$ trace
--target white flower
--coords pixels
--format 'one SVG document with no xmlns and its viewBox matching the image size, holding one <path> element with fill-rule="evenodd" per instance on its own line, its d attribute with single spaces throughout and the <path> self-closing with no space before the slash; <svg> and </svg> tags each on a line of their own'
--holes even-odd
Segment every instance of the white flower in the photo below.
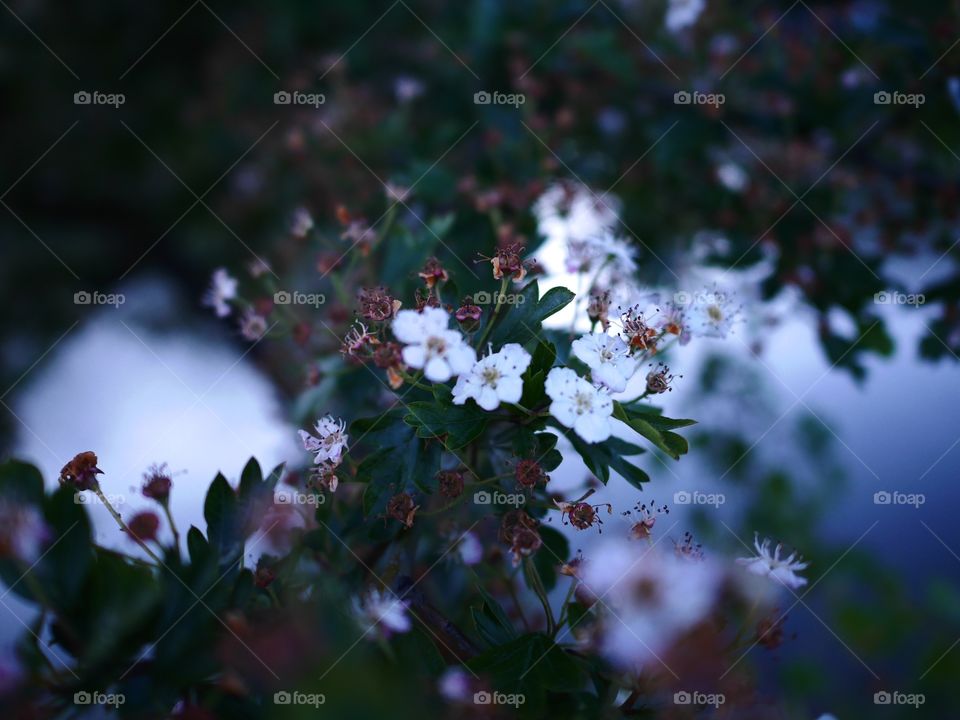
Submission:
<svg viewBox="0 0 960 720">
<path fill-rule="evenodd" d="M 674 33 L 694 24 L 697 20 L 705 8 L 706 4 L 705 0 L 669 0 L 666 18 L 665 20 L 667 29 Z"/>
<path fill-rule="evenodd" d="M 28 505 L 15 504 L 4 499 L 0 499 L 0 557 L 12 557 L 24 563 L 33 564 L 40 555 L 42 547 L 50 537 L 50 531 L 37 509 Z"/>
<path fill-rule="evenodd" d="M 618 665 L 634 668 L 655 659 L 669 648 L 678 637 L 704 619 L 711 611 L 723 579 L 723 573 L 710 562 L 691 562 L 678 558 L 675 554 L 654 548 L 638 550 L 636 545 L 624 540 L 616 540 L 605 544 L 598 549 L 593 560 L 585 565 L 583 581 L 589 592 L 601 599 L 600 607 L 608 607 L 613 616 L 605 619 L 601 645 L 603 653 Z"/>
<path fill-rule="evenodd" d="M 610 397 L 603 391 L 577 375 L 574 371 L 568 368 L 553 368 L 548 375 L 545 384 L 546 393 L 552 400 L 549 411 L 562 425 L 573 429 L 584 440 L 589 443 L 601 442 L 609 438 L 611 434 L 610 418 L 613 411 L 613 403 Z"/>
<path fill-rule="evenodd" d="M 771 540 L 767 538 L 761 543 L 756 535 L 754 545 L 757 551 L 757 556 L 737 559 L 737 563 L 745 566 L 748 571 L 754 574 L 769 577 L 792 589 L 802 587 L 808 580 L 796 574 L 808 567 L 808 563 L 802 562 L 802 558 L 794 552 L 784 559 L 780 557 L 782 544 L 778 543 L 771 554 Z"/>
<path fill-rule="evenodd" d="M 390 631 L 401 633 L 409 631 L 412 626 L 407 610 L 405 602 L 398 598 L 390 599 L 384 594 L 377 590 L 372 590 L 362 599 L 354 598 L 353 605 L 356 616 L 362 623 L 371 626 L 379 624 L 383 626 L 389 634 Z"/>
<path fill-rule="evenodd" d="M 399 310 L 391 326 L 396 339 L 405 344 L 402 353 L 404 364 L 417 369 L 423 369 L 425 377 L 434 382 L 445 382 L 454 376 L 468 373 L 476 362 L 476 353 L 459 332 L 449 329 L 449 313 L 439 308 L 425 307 L 422 312 L 411 310 Z"/>
<path fill-rule="evenodd" d="M 310 231 L 314 228 L 314 221 L 309 211 L 302 207 L 295 209 L 291 222 L 291 234 L 295 237 L 301 239 L 305 238 Z"/>
<path fill-rule="evenodd" d="M 468 398 L 473 398 L 480 407 L 488 411 L 496 409 L 501 402 L 518 403 L 522 395 L 522 385 L 521 376 L 527 369 L 531 361 L 531 355 L 518 344 L 510 343 L 503 346 L 499 352 L 489 354 L 474 365 L 468 373 L 461 375 L 453 389 L 453 403 L 459 405 L 464 404 Z"/>
<path fill-rule="evenodd" d="M 316 437 L 303 430 L 299 430 L 298 433 L 307 451 L 316 453 L 315 463 L 336 466 L 341 462 L 343 451 L 347 444 L 348 436 L 345 432 L 346 424 L 343 420 L 336 420 L 329 414 L 318 420 L 315 426 Z"/>
<path fill-rule="evenodd" d="M 740 319 L 740 307 L 733 304 L 733 297 L 726 293 L 721 291 L 714 287 L 712 291 L 697 293 L 693 313 L 698 323 L 697 334 L 704 337 L 725 338 L 731 331 L 736 322 Z"/>
<path fill-rule="evenodd" d="M 442 696 L 449 701 L 456 702 L 472 702 L 472 684 L 470 676 L 462 669 L 458 667 L 449 667 L 440 678 L 438 682 L 439 691 Z"/>
<path fill-rule="evenodd" d="M 749 178 L 745 170 L 739 165 L 733 162 L 724 162 L 716 168 L 716 174 L 719 181 L 724 187 L 732 192 L 739 193 L 743 191 L 747 186 Z"/>
<path fill-rule="evenodd" d="M 202 301 L 204 305 L 213 308 L 217 316 L 222 318 L 231 314 L 231 307 L 227 302 L 236 298 L 238 282 L 235 278 L 231 277 L 224 268 L 217 268 L 212 275 L 211 286 L 205 294 Z"/>
<path fill-rule="evenodd" d="M 458 554 L 465 565 L 474 565 L 480 562 L 483 556 L 483 547 L 477 536 L 471 532 L 466 532 L 459 540 L 457 548 Z"/>
<path fill-rule="evenodd" d="M 572 343 L 573 354 L 590 368 L 593 381 L 606 387 L 615 392 L 621 392 L 626 389 L 627 383 L 636 371 L 638 363 L 630 354 L 628 345 L 619 337 L 607 335 L 603 332 L 595 332 L 583 336 Z"/>
</svg>

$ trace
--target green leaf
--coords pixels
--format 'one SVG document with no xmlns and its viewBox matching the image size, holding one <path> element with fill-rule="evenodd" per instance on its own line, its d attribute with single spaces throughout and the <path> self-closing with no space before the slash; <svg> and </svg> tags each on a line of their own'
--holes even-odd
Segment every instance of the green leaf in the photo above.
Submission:
<svg viewBox="0 0 960 720">
<path fill-rule="evenodd" d="M 240 545 L 242 540 L 237 511 L 238 502 L 236 494 L 224 476 L 218 473 L 208 490 L 204 504 L 204 517 L 207 523 L 207 538 L 211 546 L 218 549 L 221 557 L 227 562 L 232 562 L 241 552 Z"/>
<path fill-rule="evenodd" d="M 642 490 L 642 483 L 648 483 L 650 479 L 646 472 L 624 459 L 621 450 L 627 450 L 626 454 L 638 454 L 644 452 L 642 448 L 612 437 L 603 443 L 586 443 L 573 431 L 557 424 L 557 426 L 570 441 L 590 471 L 605 484 L 609 481 L 610 468 L 617 472 L 633 486 Z"/>
<path fill-rule="evenodd" d="M 488 422 L 488 414 L 471 401 L 463 405 L 456 405 L 438 402 L 414 402 L 407 405 L 408 413 L 403 420 L 416 429 L 420 438 L 441 438 L 446 436 L 443 443 L 446 448 L 453 450 L 464 447 L 481 435 Z"/>
<path fill-rule="evenodd" d="M 501 309 L 502 317 L 498 325 L 494 328 L 490 340 L 498 350 L 503 344 L 514 342 L 524 345 L 531 341 L 541 341 L 542 321 L 557 312 L 572 301 L 576 295 L 568 289 L 560 287 L 552 288 L 540 299 L 537 281 L 533 280 L 518 294 L 523 300 L 505 308 Z"/>
<path fill-rule="evenodd" d="M 367 456 L 358 466 L 356 480 L 368 483 L 363 498 L 363 510 L 365 515 L 369 515 L 385 504 L 390 495 L 410 489 L 411 484 L 427 494 L 432 492 L 435 475 L 440 468 L 441 447 L 437 442 L 420 440 L 414 428 L 398 420 L 394 420 L 394 427 L 382 429 L 381 437 L 390 444 Z"/>
<path fill-rule="evenodd" d="M 679 435 L 665 430 L 661 431 L 639 413 L 631 413 L 622 405 L 614 400 L 614 408 L 613 417 L 621 421 L 646 438 L 657 447 L 665 452 L 676 460 L 689 449 L 686 439 Z"/>
<path fill-rule="evenodd" d="M 570 552 L 568 540 L 563 534 L 551 527 L 540 525 L 539 532 L 544 545 L 534 556 L 534 563 L 546 590 L 550 591 L 556 586 L 557 578 L 556 567 L 566 562 L 569 558 Z"/>
</svg>

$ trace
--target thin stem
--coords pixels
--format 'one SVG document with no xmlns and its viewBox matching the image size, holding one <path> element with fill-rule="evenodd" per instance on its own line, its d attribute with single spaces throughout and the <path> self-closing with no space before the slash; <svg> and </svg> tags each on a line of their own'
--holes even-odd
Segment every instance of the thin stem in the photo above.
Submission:
<svg viewBox="0 0 960 720">
<path fill-rule="evenodd" d="M 171 529 L 173 535 L 174 545 L 179 557 L 180 554 L 180 535 L 169 506 L 169 502 L 168 500 L 161 503 L 166 517 Z"/>
<path fill-rule="evenodd" d="M 146 543 L 133 533 L 131 531 L 116 509 L 112 505 L 106 497 L 100 487 L 99 483 L 94 483 L 92 489 L 113 517 L 122 531 L 126 533 L 156 562 L 160 565 L 163 564 L 161 560 L 146 544 Z"/>
<path fill-rule="evenodd" d="M 551 638 L 555 635 L 557 625 L 541 579 L 531 557 L 527 557 L 525 561 L 526 574 L 532 589 L 539 599 L 544 609 L 544 613 L 547 625 L 547 633 Z"/>
<path fill-rule="evenodd" d="M 477 348 L 482 351 L 483 346 L 493 326 L 496 322 L 500 313 L 510 281 L 510 277 L 505 275 L 501 280 L 501 284 L 494 310 L 490 319 L 485 326 L 477 343 Z"/>
</svg>

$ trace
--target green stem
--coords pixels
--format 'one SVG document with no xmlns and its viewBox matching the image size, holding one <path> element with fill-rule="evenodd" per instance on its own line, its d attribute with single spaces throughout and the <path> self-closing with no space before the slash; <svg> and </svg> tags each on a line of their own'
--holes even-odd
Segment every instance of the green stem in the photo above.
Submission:
<svg viewBox="0 0 960 720">
<path fill-rule="evenodd" d="M 132 533 L 118 512 L 112 505 L 103 493 L 99 483 L 94 483 L 92 489 L 110 513 L 121 529 L 131 538 L 156 562 L 161 566 L 163 564 L 161 559 L 148 547 L 144 541 Z"/>
<path fill-rule="evenodd" d="M 528 557 L 524 560 L 526 573 L 531 588 L 537 596 L 542 604 L 547 625 L 547 635 L 553 637 L 556 633 L 557 625 L 544 587 L 542 581 L 531 557 Z"/>
<path fill-rule="evenodd" d="M 493 326 L 496 322 L 500 313 L 509 284 L 510 280 L 509 276 L 505 275 L 501 280 L 501 285 L 497 297 L 497 301 L 492 316 L 484 328 L 478 341 L 477 346 L 478 350 L 482 352 L 483 346 Z"/>
<path fill-rule="evenodd" d="M 178 557 L 180 553 L 180 535 L 169 506 L 169 501 L 165 500 L 161 504 L 173 535 L 174 544 Z"/>
</svg>

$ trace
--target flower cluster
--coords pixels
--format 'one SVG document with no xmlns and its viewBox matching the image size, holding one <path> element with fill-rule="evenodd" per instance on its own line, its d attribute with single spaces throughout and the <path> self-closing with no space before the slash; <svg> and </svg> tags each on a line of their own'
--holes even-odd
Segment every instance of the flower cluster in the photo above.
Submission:
<svg viewBox="0 0 960 720">
<path fill-rule="evenodd" d="M 314 434 L 299 429 L 298 433 L 306 450 L 315 454 L 314 463 L 318 466 L 317 473 L 322 485 L 332 492 L 337 489 L 338 483 L 335 471 L 342 461 L 344 452 L 347 446 L 348 438 L 346 431 L 346 423 L 342 420 L 335 419 L 330 415 L 326 415 L 317 421 L 314 427 Z"/>
</svg>

